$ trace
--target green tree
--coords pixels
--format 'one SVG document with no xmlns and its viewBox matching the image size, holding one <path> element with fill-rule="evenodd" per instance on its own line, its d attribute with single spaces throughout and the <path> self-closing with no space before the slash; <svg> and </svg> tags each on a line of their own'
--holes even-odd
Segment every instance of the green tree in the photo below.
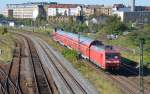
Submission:
<svg viewBox="0 0 150 94">
<path fill-rule="evenodd" d="M 1 13 L 0 15 L 0 19 L 6 19 Z"/>
<path fill-rule="evenodd" d="M 40 12 L 37 18 L 36 17 L 36 22 L 37 26 L 45 25 L 47 22 L 46 12 L 44 8 L 42 7 L 44 6 L 40 6 Z"/>
<path fill-rule="evenodd" d="M 8 32 L 7 28 L 4 27 L 0 27 L 0 34 L 3 35 L 7 33 L 8 33 Z"/>
<path fill-rule="evenodd" d="M 106 23 L 103 28 L 102 31 L 106 33 L 107 34 L 123 34 L 121 33 L 128 29 L 128 28 L 124 23 L 119 20 L 121 19 L 116 16 L 112 16 L 110 17 L 109 17 L 107 21 L 106 22 Z"/>
<path fill-rule="evenodd" d="M 88 30 L 88 26 L 84 23 L 78 23 L 80 24 L 76 24 L 76 32 L 75 30 L 76 34 L 78 32 L 86 32 Z"/>
</svg>

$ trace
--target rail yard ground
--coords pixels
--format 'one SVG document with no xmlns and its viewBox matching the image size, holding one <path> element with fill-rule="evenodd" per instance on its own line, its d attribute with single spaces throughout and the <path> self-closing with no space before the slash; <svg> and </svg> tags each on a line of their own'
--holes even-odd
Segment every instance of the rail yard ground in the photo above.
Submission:
<svg viewBox="0 0 150 94">
<path fill-rule="evenodd" d="M 73 65 L 79 70 L 80 70 L 83 75 L 92 82 L 94 83 L 94 84 L 99 90 L 100 91 L 105 94 L 109 93 L 113 91 L 114 93 L 115 94 L 121 94 L 121 91 L 114 88 L 119 85 L 115 85 L 113 88 L 111 84 L 112 84 L 111 81 L 103 77 L 102 78 L 102 74 L 96 74 L 98 73 L 89 66 L 86 65 L 88 64 L 83 64 L 84 60 L 82 61 L 81 59 L 80 64 L 76 63 L 78 62 L 76 58 L 76 53 L 74 51 L 68 50 L 69 49 L 63 47 L 57 43 L 54 42 L 49 39 L 49 35 L 48 37 L 47 35 L 48 39 L 46 39 L 45 35 L 39 34 L 37 33 L 36 35 L 46 40 L 49 44 L 54 46 L 54 48 L 58 48 L 55 50 L 58 50 L 68 59 L 72 62 L 73 62 Z M 123 71 L 117 74 L 120 74 L 121 73 L 120 77 L 117 78 L 121 79 L 123 79 L 119 81 L 124 83 L 121 83 L 127 87 L 134 86 L 137 87 L 132 90 L 136 89 L 134 90 L 136 91 L 130 91 L 130 88 L 128 93 L 131 92 L 139 92 L 139 88 L 138 77 L 137 72 L 138 74 L 137 68 L 135 72 L 135 70 L 131 68 L 132 69 L 129 69 L 125 67 Z M 145 87 L 149 86 L 149 76 L 147 76 L 145 78 Z M 125 80 L 128 83 L 130 83 L 129 86 L 128 85 L 126 86 L 124 82 Z M 146 88 L 146 92 L 148 92 L 149 92 L 149 88 L 148 91 L 147 90 L 147 89 Z M 128 73 L 129 71 L 129 75 Z M 149 73 L 147 74 L 149 75 Z M 110 87 L 110 91 L 109 89 Z M 107 88 L 107 92 L 106 90 Z M 115 91 L 116 89 L 116 93 Z M 127 71 L 124 71 L 125 70 Z M 98 76 L 99 75 L 101 76 Z"/>
<path fill-rule="evenodd" d="M 8 38 L 15 39 L 13 43 L 13 40 L 7 40 L 7 42 L 12 41 L 10 42 L 15 44 L 10 44 L 15 46 L 12 46 L 15 48 L 17 53 L 16 52 L 14 62 L 19 62 L 19 54 L 18 54 L 22 49 L 23 51 L 22 53 L 21 51 L 22 60 L 22 64 L 21 62 L 19 66 L 19 63 L 14 66 L 11 70 L 14 70 L 14 74 L 13 75 L 10 71 L 10 77 L 8 77 L 9 85 L 10 83 L 9 91 L 12 91 L 17 88 L 16 92 L 23 94 L 28 94 L 26 93 L 32 94 L 36 92 L 44 92 L 45 90 L 48 92 L 56 92 L 51 94 L 58 94 L 58 89 L 54 83 L 54 81 L 59 79 L 60 81 L 59 77 L 55 79 L 51 77 L 55 75 L 50 73 L 48 68 L 45 68 L 45 65 L 43 66 L 44 68 L 40 67 L 40 61 L 44 61 L 48 59 L 38 60 L 40 58 L 34 56 L 36 55 L 34 54 L 48 52 L 51 50 L 48 51 L 49 47 L 45 45 L 45 43 L 41 41 L 41 39 L 43 40 L 51 46 L 52 46 L 58 57 L 63 57 L 63 56 L 70 61 L 70 64 L 72 64 L 74 68 L 78 70 L 84 77 L 92 83 L 97 90 L 103 94 L 136 94 L 139 92 L 138 73 L 137 69 L 134 69 L 134 67 L 131 68 L 130 66 L 124 67 L 119 72 L 117 71 L 114 73 L 106 73 L 99 68 L 87 61 L 82 59 L 80 60 L 77 59 L 77 53 L 74 51 L 64 47 L 57 43 L 52 40 L 50 35 L 49 35 L 51 31 L 48 31 L 44 32 L 45 30 L 39 33 L 40 32 L 27 32 L 27 30 L 14 30 L 17 31 L 21 31 L 28 35 L 27 36 L 32 35 L 32 41 L 37 41 L 38 39 L 38 42 L 36 42 L 36 47 L 41 46 L 37 49 L 42 49 L 37 51 L 37 53 L 33 53 L 35 52 L 32 42 L 27 41 L 23 38 L 19 39 L 18 35 L 10 33 L 6 35 L 11 37 Z M 145 94 L 149 94 L 150 89 L 149 87 L 150 83 L 149 81 L 150 77 L 149 76 L 150 74 L 147 70 L 144 79 Z M 44 84 L 45 87 L 48 87 L 44 89 L 42 87 L 41 90 L 33 87 L 38 87 L 42 86 L 41 78 L 40 80 L 37 76 L 43 74 L 42 72 L 38 74 L 39 68 L 46 74 L 45 77 L 43 75 L 43 79 L 45 79 L 45 83 L 48 85 Z M 11 63 L 6 66 L 2 64 L 0 68 L 5 69 L 6 73 L 7 73 L 10 68 Z M 46 53 L 38 56 L 40 57 L 45 56 L 43 57 L 51 56 L 50 53 Z M 78 85 L 77 85 L 76 90 L 79 92 L 77 93 L 82 92 L 85 90 L 79 89 Z M 28 62 L 31 61 L 33 62 L 36 61 L 36 66 Z M 14 86 L 10 81 L 15 82 L 13 81 L 16 80 L 15 84 Z M 55 59 L 52 55 L 52 60 L 59 62 Z M 5 79 L 6 78 L 2 78 L 2 69 L 1 71 L 1 76 L 0 74 L 1 79 Z M 72 78 L 65 77 L 72 82 Z M 47 83 L 47 78 L 51 82 Z M 20 70 L 18 70 L 14 68 L 19 68 L 20 65 Z M 123 54 L 124 55 L 129 53 L 125 51 L 123 51 L 127 53 Z M 1 80 L 1 81 L 5 83 L 5 80 Z M 5 87 L 1 89 L 5 91 Z M 8 59 L 6 60 L 2 60 L 6 62 Z M 58 66 L 60 70 L 62 68 Z M 38 82 L 40 83 L 36 83 L 36 79 Z M 21 70 L 20 73 L 17 71 Z M 60 52 L 62 54 L 57 54 Z M 19 77 L 19 74 L 21 78 L 17 78 Z M 71 83 L 73 84 L 77 84 L 77 83 Z M 43 49 L 47 49 L 46 50 L 41 50 Z M 27 51 L 30 50 L 30 53 Z M 8 52 L 11 54 L 11 51 Z M 21 47 L 18 45 L 22 45 Z M 129 49 L 125 49 L 123 50 L 127 50 Z M 39 61 L 39 63 L 37 63 L 37 61 Z M 61 70 L 59 71 L 63 71 L 65 70 Z M 67 73 L 66 71 L 66 75 L 68 75 Z M 61 81 L 59 82 L 63 82 L 65 81 Z M 20 83 L 20 85 L 18 84 L 16 83 Z M 115 43 L 110 42 L 113 44 Z M 48 29 L 51 30 L 53 29 Z M 20 44 L 23 43 L 25 44 Z M 32 44 L 27 44 L 30 43 Z M 69 69 L 70 70 L 73 68 Z M 65 74 L 60 74 L 63 75 Z M 72 92 L 74 91 L 69 91 Z"/>
<path fill-rule="evenodd" d="M 66 5 L 59 2 L 43 2 L 39 0 L 39 2 L 27 2 L 15 4 L 6 4 L 6 8 L 2 5 L 5 3 L 9 3 L 9 1 L 0 3 L 3 7 L 0 12 L 0 94 L 150 94 L 150 15 L 150 6 L 146 6 L 147 4 L 146 0 L 144 2 L 136 0 L 131 0 L 131 2 L 126 1 L 112 0 L 109 2 L 87 1 L 81 2 L 77 1 L 72 4 L 67 3 L 67 0 L 61 0 L 66 2 Z M 138 7 L 136 3 L 138 3 Z"/>
<path fill-rule="evenodd" d="M 69 62 L 64 59 L 60 56 L 55 56 L 57 53 L 52 50 L 52 48 L 40 39 L 37 38 L 29 35 L 16 35 L 15 33 L 15 50 L 13 54 L 13 58 L 9 65 L 5 67 L 1 66 L 0 70 L 1 86 L 2 87 L 0 91 L 3 94 L 9 93 L 10 94 L 61 94 L 73 94 L 71 93 L 78 94 L 98 94 L 98 93 L 94 87 L 85 79 L 72 67 Z"/>
<path fill-rule="evenodd" d="M 83 76 L 84 74 L 84 77 L 90 81 L 97 89 L 97 90 L 103 94 L 123 94 L 121 90 L 119 90 L 116 86 L 115 87 L 111 81 L 105 78 L 101 75 L 98 74 L 97 71 L 93 70 L 94 69 L 84 63 L 84 62 L 88 62 L 83 60 L 79 61 L 78 61 L 76 57 L 77 57 L 77 53 L 75 51 L 69 50 L 67 49 L 69 48 L 66 48 L 55 42 L 51 39 L 50 40 L 50 36 L 45 33 L 46 34 L 42 33 L 33 33 L 29 32 L 27 33 L 32 34 L 41 38 L 44 40 L 50 45 L 57 51 L 61 52 L 61 53 L 64 57 L 70 61 L 70 63 L 74 65 L 74 67 L 80 71 Z"/>
</svg>

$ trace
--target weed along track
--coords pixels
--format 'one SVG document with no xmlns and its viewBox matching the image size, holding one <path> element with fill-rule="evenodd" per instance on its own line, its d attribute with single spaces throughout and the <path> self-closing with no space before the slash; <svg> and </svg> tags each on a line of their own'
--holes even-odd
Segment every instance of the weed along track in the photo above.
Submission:
<svg viewBox="0 0 150 94">
<path fill-rule="evenodd" d="M 131 87 L 136 87 L 139 91 L 140 93 L 140 83 L 138 82 L 139 80 L 139 69 L 134 67 L 130 65 L 124 64 L 123 62 L 123 68 L 127 75 L 128 75 L 128 74 L 133 76 L 131 80 L 129 75 L 128 79 L 127 77 L 121 77 L 119 78 L 125 79 L 129 82 L 127 83 L 131 83 L 129 84 L 133 86 Z M 150 90 L 149 83 L 148 85 L 149 80 L 146 80 L 144 76 L 144 92 L 145 94 L 149 94 Z M 148 71 L 145 71 L 144 75 L 147 74 L 150 74 L 146 72 Z M 147 78 L 150 78 L 150 76 L 147 76 Z"/>
<path fill-rule="evenodd" d="M 138 94 L 140 93 L 140 89 L 138 79 L 138 74 L 137 72 L 139 71 L 134 71 L 136 70 L 130 67 L 129 69 L 129 66 L 122 66 L 122 69 L 118 71 L 112 72 L 109 73 L 109 72 L 106 73 L 102 70 L 98 68 L 93 64 L 92 65 L 89 61 L 88 64 L 86 61 L 82 61 L 87 65 L 97 72 L 97 75 L 101 75 L 101 77 L 105 77 L 103 78 L 109 80 L 119 88 L 120 88 L 121 91 L 125 94 Z M 148 86 L 149 85 L 144 85 L 145 90 L 144 91 L 145 94 L 149 94 L 150 90 Z M 134 76 L 133 77 L 131 77 L 135 79 L 130 79 L 130 76 Z M 148 82 L 147 80 L 146 82 Z M 135 80 L 137 81 L 134 81 Z"/>
</svg>

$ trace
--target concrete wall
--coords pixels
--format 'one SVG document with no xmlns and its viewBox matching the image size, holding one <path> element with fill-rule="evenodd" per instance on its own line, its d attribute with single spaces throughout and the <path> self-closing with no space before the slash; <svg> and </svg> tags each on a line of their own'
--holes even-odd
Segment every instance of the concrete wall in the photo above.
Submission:
<svg viewBox="0 0 150 94">
<path fill-rule="evenodd" d="M 124 15 L 124 22 L 130 22 L 143 23 L 150 23 L 150 12 L 143 12 L 145 11 L 141 12 L 140 11 L 138 12 L 125 12 Z"/>
<path fill-rule="evenodd" d="M 114 15 L 116 15 L 122 19 L 120 20 L 127 23 L 130 22 L 143 23 L 150 23 L 150 12 L 142 11 L 137 11 L 133 12 L 115 12 Z"/>
<path fill-rule="evenodd" d="M 38 16 L 39 12 L 39 8 L 38 5 L 29 5 L 17 4 L 19 5 L 13 4 L 15 5 L 12 4 L 10 5 L 6 5 L 8 6 L 4 9 L 3 14 L 3 15 L 7 17 L 20 18 L 29 18 L 34 19 Z M 13 13 L 10 13 L 10 9 L 12 12 Z"/>
</svg>

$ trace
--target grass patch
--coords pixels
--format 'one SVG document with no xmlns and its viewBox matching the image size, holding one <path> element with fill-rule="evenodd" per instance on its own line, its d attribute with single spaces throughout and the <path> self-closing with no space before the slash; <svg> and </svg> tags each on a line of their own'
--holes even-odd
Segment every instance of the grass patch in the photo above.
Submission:
<svg viewBox="0 0 150 94">
<path fill-rule="evenodd" d="M 6 33 L 8 34 L 2 35 L 0 33 L 0 49 L 2 50 L 2 54 L 0 56 L 0 60 L 4 62 L 7 62 L 12 60 L 12 51 L 14 47 L 14 43 L 12 39 L 13 39 L 11 34 L 10 33 Z"/>
<path fill-rule="evenodd" d="M 29 32 L 40 33 L 44 34 L 42 33 L 46 34 L 50 34 L 53 30 L 52 28 L 33 28 L 29 27 L 31 28 L 8 28 L 12 31 L 23 32 Z"/>
<path fill-rule="evenodd" d="M 133 36 L 135 32 L 132 32 L 127 35 L 120 35 L 118 39 L 113 40 L 109 40 L 105 39 L 104 43 L 107 44 L 117 46 L 124 48 L 126 48 L 131 50 L 134 52 L 129 52 L 125 50 L 124 50 L 119 51 L 121 52 L 122 57 L 126 58 L 131 61 L 139 63 L 140 61 L 140 51 L 138 39 L 137 41 L 136 38 L 133 38 L 137 35 Z M 144 50 L 144 64 L 147 65 L 147 62 L 150 62 L 150 53 L 149 55 L 150 50 Z M 144 46 L 144 49 L 148 48 L 147 46 L 150 44 L 146 43 Z M 146 66 L 149 68 L 150 68 L 150 65 Z M 97 39 L 101 39 L 99 36 Z M 131 62 L 125 62 L 128 63 L 133 63 Z M 139 33 L 137 32 L 136 32 L 137 34 Z M 102 37 L 103 39 L 103 36 Z"/>
<path fill-rule="evenodd" d="M 115 45 L 126 48 L 133 50 L 134 50 L 134 53 L 133 53 L 126 51 L 121 51 L 122 56 L 129 59 L 138 63 L 140 60 L 140 53 L 139 55 L 140 51 L 140 48 L 136 45 L 134 45 L 132 41 L 127 37 L 121 36 L 123 37 L 119 37 L 121 38 L 115 40 L 111 40 L 107 41 L 108 44 Z M 144 63 L 147 64 L 145 63 L 150 62 L 150 57 L 149 59 L 150 54 L 146 51 L 144 51 Z"/>
</svg>

